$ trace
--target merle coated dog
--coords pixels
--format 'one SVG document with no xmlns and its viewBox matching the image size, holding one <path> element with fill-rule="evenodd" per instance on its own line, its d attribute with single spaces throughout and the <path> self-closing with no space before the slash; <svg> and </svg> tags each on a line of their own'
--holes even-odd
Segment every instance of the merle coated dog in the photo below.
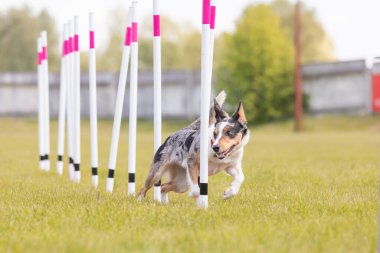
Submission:
<svg viewBox="0 0 380 253">
<path fill-rule="evenodd" d="M 139 199 L 145 196 L 148 190 L 165 176 L 168 181 L 161 185 L 161 198 L 163 203 L 168 203 L 168 192 L 175 191 L 173 192 L 182 193 L 188 191 L 190 196 L 196 198 L 200 195 L 200 190 L 198 184 L 198 178 L 200 170 L 199 160 L 200 140 L 200 119 L 198 119 L 188 126 L 174 133 L 165 140 L 156 153 L 144 186 L 139 193 Z M 228 199 L 236 195 L 239 191 L 240 187 L 244 180 L 244 176 L 242 168 L 242 162 L 244 147 L 249 142 L 249 131 L 242 103 L 240 102 L 234 114 L 230 117 L 221 107 L 225 101 L 226 95 L 223 90 L 215 99 L 210 111 L 209 130 L 209 175 L 211 176 L 224 171 L 234 178 L 229 188 L 223 194 L 223 199 Z"/>
</svg>

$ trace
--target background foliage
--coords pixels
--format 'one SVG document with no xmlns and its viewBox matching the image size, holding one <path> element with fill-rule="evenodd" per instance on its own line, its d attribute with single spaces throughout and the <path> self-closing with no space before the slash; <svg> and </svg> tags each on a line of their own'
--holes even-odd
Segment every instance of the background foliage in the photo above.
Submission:
<svg viewBox="0 0 380 253">
<path fill-rule="evenodd" d="M 285 118 L 291 116 L 293 95 L 293 65 L 294 51 L 293 47 L 294 5 L 287 0 L 273 0 L 270 4 L 248 5 L 238 20 L 235 28 L 231 33 L 218 33 L 215 41 L 214 80 L 217 89 L 225 89 L 229 93 L 230 103 L 235 105 L 237 98 L 242 99 L 248 112 L 248 119 L 256 123 Z M 35 71 L 36 59 L 36 38 L 40 30 L 44 29 L 48 30 L 49 56 L 49 63 L 50 71 L 57 72 L 60 68 L 59 61 L 58 28 L 52 16 L 46 10 L 34 15 L 29 7 L 25 6 L 17 9 L 12 9 L 0 14 L 0 71 Z M 176 69 L 189 70 L 200 70 L 201 32 L 188 23 L 173 22 L 170 17 L 162 15 L 161 25 L 162 55 L 162 70 Z M 316 16 L 313 10 L 303 4 L 302 11 L 302 59 L 303 63 L 334 60 L 332 43 Z M 127 10 L 119 6 L 109 13 L 110 21 L 108 25 L 109 39 L 104 47 L 99 50 L 97 64 L 98 71 L 107 71 L 118 72 L 120 66 L 125 29 L 125 22 Z M 153 65 L 152 16 L 142 18 L 139 33 L 139 64 L 141 70 L 151 70 Z M 88 71 L 88 55 L 84 50 L 81 54 L 81 71 Z"/>
<path fill-rule="evenodd" d="M 236 24 L 236 28 L 233 33 L 224 35 L 225 45 L 221 54 L 220 65 L 217 74 L 218 86 L 226 90 L 233 102 L 233 99 L 242 99 L 248 116 L 248 121 L 260 122 L 290 116 L 293 109 L 292 103 L 293 97 L 293 79 L 294 53 L 292 43 L 281 28 L 279 19 L 271 9 L 265 5 L 249 6 Z"/>
<path fill-rule="evenodd" d="M 37 38 L 41 30 L 47 30 L 48 36 L 48 41 L 49 49 L 48 53 L 49 57 L 49 66 L 51 71 L 58 71 L 59 63 L 58 43 L 57 38 L 56 25 L 54 19 L 47 11 L 43 11 L 36 15 L 33 15 L 31 9 L 25 6 L 18 9 L 12 8 L 5 12 L 0 14 L 0 71 L 32 71 L 36 69 L 37 55 Z"/>
</svg>

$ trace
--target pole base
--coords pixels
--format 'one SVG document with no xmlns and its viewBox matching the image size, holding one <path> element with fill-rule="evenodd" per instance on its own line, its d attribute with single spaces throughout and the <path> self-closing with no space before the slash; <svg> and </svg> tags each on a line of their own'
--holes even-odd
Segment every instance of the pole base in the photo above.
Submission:
<svg viewBox="0 0 380 253">
<path fill-rule="evenodd" d="M 40 160 L 39 163 L 40 170 L 44 170 L 44 160 Z"/>
<path fill-rule="evenodd" d="M 133 183 L 129 182 L 128 185 L 128 196 L 135 196 L 135 183 Z"/>
<path fill-rule="evenodd" d="M 74 167 L 73 163 L 70 163 L 69 166 L 69 179 L 72 181 L 74 181 L 75 178 L 73 177 L 75 176 L 74 173 Z"/>
<path fill-rule="evenodd" d="M 111 193 L 113 192 L 114 182 L 114 178 L 107 178 L 106 188 L 106 192 Z"/>
<path fill-rule="evenodd" d="M 50 171 L 50 160 L 45 160 L 45 171 Z"/>
<path fill-rule="evenodd" d="M 98 187 L 98 175 L 93 175 L 92 178 L 92 185 L 96 190 Z"/>
<path fill-rule="evenodd" d="M 196 203 L 197 201 L 197 207 L 203 209 L 207 209 L 208 207 L 208 195 L 201 195 L 197 198 Z"/>
<path fill-rule="evenodd" d="M 75 175 L 74 173 L 75 177 L 75 181 L 76 183 L 80 183 L 81 177 L 81 172 L 79 171 L 75 171 Z"/>
<path fill-rule="evenodd" d="M 62 161 L 58 161 L 57 164 L 57 173 L 60 175 L 64 174 L 63 173 L 63 162 Z"/>
</svg>

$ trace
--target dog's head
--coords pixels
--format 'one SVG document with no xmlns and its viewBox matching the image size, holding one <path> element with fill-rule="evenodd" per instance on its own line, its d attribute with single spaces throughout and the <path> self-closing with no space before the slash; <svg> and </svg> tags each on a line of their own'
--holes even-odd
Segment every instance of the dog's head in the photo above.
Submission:
<svg viewBox="0 0 380 253">
<path fill-rule="evenodd" d="M 239 103 L 238 107 L 235 112 L 231 117 L 223 110 L 216 100 L 214 100 L 214 117 L 215 127 L 213 133 L 211 137 L 211 143 L 212 149 L 218 159 L 222 160 L 230 155 L 235 149 L 239 148 L 248 134 L 248 128 L 243 106 L 242 102 Z"/>
</svg>

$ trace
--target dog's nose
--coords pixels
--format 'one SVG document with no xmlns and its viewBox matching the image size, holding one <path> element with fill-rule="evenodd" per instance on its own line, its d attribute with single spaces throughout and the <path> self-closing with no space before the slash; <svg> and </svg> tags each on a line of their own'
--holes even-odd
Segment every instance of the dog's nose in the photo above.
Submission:
<svg viewBox="0 0 380 253">
<path fill-rule="evenodd" d="M 215 152 L 219 152 L 220 150 L 220 145 L 215 145 L 214 144 L 213 149 Z"/>
</svg>

